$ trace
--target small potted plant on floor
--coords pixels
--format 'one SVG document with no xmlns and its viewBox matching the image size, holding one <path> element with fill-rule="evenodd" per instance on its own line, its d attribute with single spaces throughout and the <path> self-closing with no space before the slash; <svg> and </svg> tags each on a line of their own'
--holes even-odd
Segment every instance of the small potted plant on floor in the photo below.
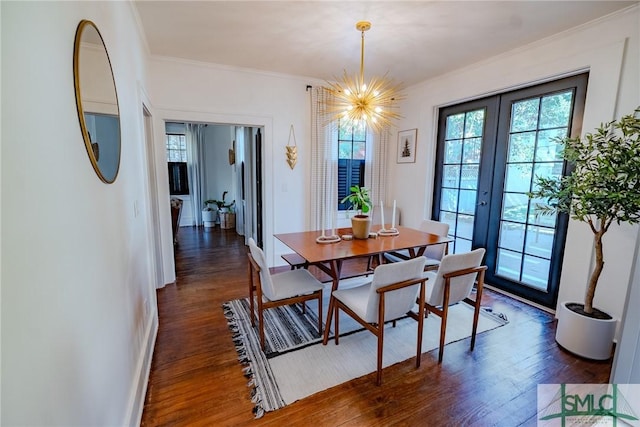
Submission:
<svg viewBox="0 0 640 427">
<path fill-rule="evenodd" d="M 225 201 L 226 196 L 228 192 L 229 191 L 224 191 L 222 195 L 222 200 L 218 200 L 212 199 L 205 201 L 205 205 L 213 204 L 217 206 L 218 211 L 223 212 L 229 212 L 231 207 L 235 204 L 235 200 L 229 203 Z"/>
<path fill-rule="evenodd" d="M 220 222 L 222 218 L 221 214 L 229 213 L 235 204 L 235 200 L 229 203 L 225 201 L 228 191 L 224 191 L 222 195 L 222 200 L 210 199 L 204 202 L 206 209 L 214 210 L 210 207 L 215 205 L 216 209 L 212 212 L 215 217 L 214 221 Z M 203 219 L 205 214 L 203 209 Z M 205 226 L 206 228 L 206 221 Z"/>
<path fill-rule="evenodd" d="M 604 267 L 603 246 L 603 237 L 613 223 L 625 223 L 634 224 L 640 221 L 640 106 L 633 114 L 624 116 L 619 120 L 602 124 L 591 134 L 586 134 L 584 138 L 565 138 L 561 140 L 564 147 L 563 158 L 575 168 L 570 175 L 559 178 L 535 178 L 536 189 L 528 196 L 545 200 L 547 204 L 535 206 L 541 214 L 558 212 L 570 214 L 571 218 L 588 224 L 594 236 L 595 264 L 588 283 L 584 303 L 563 302 L 559 305 L 557 314 L 558 320 L 556 340 L 562 347 L 578 355 L 592 359 L 603 360 L 610 358 L 617 320 L 592 305 L 599 279 Z"/>
<path fill-rule="evenodd" d="M 216 210 L 209 206 L 209 201 L 205 201 L 204 206 L 202 210 L 202 218 L 203 224 L 205 228 L 211 228 L 215 226 L 217 214 Z"/>
<path fill-rule="evenodd" d="M 351 193 L 342 199 L 341 203 L 349 202 L 351 208 L 358 212 L 351 218 L 352 224 L 352 229 L 353 237 L 359 239 L 367 239 L 369 235 L 371 224 L 371 219 L 368 214 L 372 206 L 369 194 L 369 190 L 365 187 L 353 186 L 349 188 Z"/>
</svg>

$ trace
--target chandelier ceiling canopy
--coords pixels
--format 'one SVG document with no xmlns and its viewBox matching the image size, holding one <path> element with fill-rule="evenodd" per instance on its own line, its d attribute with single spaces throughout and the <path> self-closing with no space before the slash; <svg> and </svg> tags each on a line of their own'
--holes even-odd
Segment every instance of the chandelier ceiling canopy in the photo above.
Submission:
<svg viewBox="0 0 640 427">
<path fill-rule="evenodd" d="M 394 111 L 398 100 L 405 97 L 399 93 L 400 85 L 395 83 L 385 75 L 381 77 L 372 77 L 367 84 L 364 77 L 364 33 L 371 28 L 371 23 L 367 21 L 359 21 L 356 25 L 356 29 L 361 32 L 361 49 L 360 74 L 350 78 L 345 71 L 342 80 L 334 83 L 328 81 L 328 90 L 333 96 L 328 106 L 330 112 L 335 113 L 335 118 L 356 121 L 364 120 L 367 125 L 378 131 L 391 125 L 392 121 L 397 119 L 401 116 Z"/>
</svg>

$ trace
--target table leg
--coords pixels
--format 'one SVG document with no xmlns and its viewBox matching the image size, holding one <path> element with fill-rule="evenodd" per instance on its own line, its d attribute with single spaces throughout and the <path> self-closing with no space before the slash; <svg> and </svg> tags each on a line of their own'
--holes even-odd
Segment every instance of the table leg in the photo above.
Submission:
<svg viewBox="0 0 640 427">
<path fill-rule="evenodd" d="M 329 262 L 329 271 L 326 272 L 332 277 L 332 287 L 329 302 L 327 318 L 325 325 L 323 337 L 323 345 L 326 345 L 328 343 L 329 333 L 333 317 L 333 313 L 335 309 L 334 302 L 332 295 L 333 291 L 337 290 L 341 273 L 342 260 L 333 260 Z"/>
<path fill-rule="evenodd" d="M 409 250 L 410 258 L 415 258 L 421 256 L 423 256 L 426 249 L 426 246 L 420 246 L 416 252 L 416 248 L 410 248 Z"/>
</svg>

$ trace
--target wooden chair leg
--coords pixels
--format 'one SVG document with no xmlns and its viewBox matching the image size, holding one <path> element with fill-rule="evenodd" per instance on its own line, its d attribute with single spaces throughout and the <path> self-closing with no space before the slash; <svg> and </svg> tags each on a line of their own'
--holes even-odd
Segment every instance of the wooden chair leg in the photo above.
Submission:
<svg viewBox="0 0 640 427">
<path fill-rule="evenodd" d="M 383 353 L 384 331 L 384 321 L 382 324 L 378 324 L 378 338 L 377 361 L 377 368 L 376 385 L 380 386 L 382 383 L 382 373 Z"/>
<path fill-rule="evenodd" d="M 476 297 L 474 314 L 472 334 L 470 349 L 470 352 L 474 350 L 477 328 L 480 310 L 481 308 L 481 301 L 483 289 L 484 271 L 483 269 L 479 274 L 477 287 L 476 290 Z"/>
<path fill-rule="evenodd" d="M 250 314 L 252 327 L 255 327 L 254 303 L 254 292 L 255 288 L 253 282 L 253 273 L 251 264 L 249 263 L 248 271 L 249 281 L 249 294 Z"/>
<path fill-rule="evenodd" d="M 377 368 L 376 385 L 380 386 L 382 382 L 382 370 L 383 354 L 384 330 L 385 308 L 385 293 L 381 293 L 379 296 L 378 316 L 377 331 L 378 344 L 377 355 Z"/>
<path fill-rule="evenodd" d="M 425 306 L 425 284 L 423 281 L 420 288 L 419 305 L 419 310 L 417 318 L 418 323 L 416 364 L 416 368 L 419 368 L 421 363 L 422 347 L 423 331 L 423 327 L 425 315 L 424 316 Z"/>
<path fill-rule="evenodd" d="M 262 350 L 264 351 L 265 349 L 265 343 L 264 322 L 264 317 L 262 308 L 260 303 L 259 302 L 258 314 L 258 318 L 260 342 Z"/>
<path fill-rule="evenodd" d="M 438 363 L 442 362 L 444 348 L 445 342 L 446 329 L 448 313 L 448 309 L 450 290 L 450 280 L 448 277 L 445 281 L 442 310 L 441 323 L 440 343 Z"/>
<path fill-rule="evenodd" d="M 320 291 L 318 299 L 318 331 L 320 336 L 324 335 L 323 334 L 322 325 L 322 291 Z"/>
<path fill-rule="evenodd" d="M 446 327 L 448 307 L 444 306 L 446 307 L 443 307 L 443 313 L 441 319 L 441 324 L 440 339 L 439 350 L 438 363 L 441 363 L 443 358 L 443 354 L 445 342 L 446 331 Z"/>
<path fill-rule="evenodd" d="M 334 320 L 335 324 L 335 328 L 334 341 L 337 346 L 339 343 L 339 305 L 341 304 L 334 300 L 333 303 L 333 307 L 335 319 Z M 334 297 L 332 296 L 330 301 L 330 305 Z M 331 315 L 329 315 L 329 318 L 331 318 Z"/>
</svg>

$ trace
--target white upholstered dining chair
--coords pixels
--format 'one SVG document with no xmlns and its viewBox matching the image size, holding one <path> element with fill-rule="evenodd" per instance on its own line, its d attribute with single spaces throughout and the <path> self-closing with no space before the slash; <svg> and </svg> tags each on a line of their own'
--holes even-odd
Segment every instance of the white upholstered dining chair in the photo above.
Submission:
<svg viewBox="0 0 640 427">
<path fill-rule="evenodd" d="M 443 243 L 441 244 L 427 246 L 423 255 L 426 259 L 425 266 L 425 270 L 437 270 L 441 260 L 447 252 L 448 244 Z M 447 236 L 449 229 L 449 224 L 433 220 L 425 220 L 421 223 L 420 230 L 425 232 L 443 237 Z M 387 262 L 396 262 L 410 258 L 408 251 L 407 250 L 384 253 L 384 257 Z"/>
<path fill-rule="evenodd" d="M 395 320 L 408 315 L 418 321 L 416 367 L 420 366 L 422 339 L 422 329 L 424 318 L 424 299 L 425 295 L 424 258 L 419 257 L 414 259 L 395 263 L 378 266 L 375 270 L 371 282 L 354 288 L 340 289 L 333 291 L 332 295 L 335 319 L 335 344 L 339 345 L 339 311 L 343 311 L 358 322 L 377 337 L 377 371 L 376 384 L 380 385 L 382 381 L 382 372 L 384 329 L 385 322 L 394 321 L 395 327 Z M 418 298 L 419 304 L 419 309 L 417 314 L 412 311 Z"/>
<path fill-rule="evenodd" d="M 298 303 L 302 303 L 304 308 L 308 300 L 318 299 L 318 332 L 322 336 L 322 293 L 323 285 L 307 269 L 296 269 L 273 274 L 269 271 L 264 253 L 256 244 L 253 238 L 249 238 L 249 244 L 250 252 L 248 253 L 249 263 L 249 296 L 252 327 L 255 326 L 254 292 L 257 304 L 259 334 L 261 347 L 265 349 L 264 324 L 264 311 L 270 308 Z M 253 279 L 257 272 L 257 280 Z"/>
<path fill-rule="evenodd" d="M 470 252 L 445 255 L 442 259 L 437 272 L 429 271 L 424 273 L 429 279 L 429 285 L 427 289 L 425 303 L 427 314 L 432 313 L 441 317 L 441 324 L 438 363 L 442 362 L 445 340 L 448 311 L 450 306 L 468 298 L 472 292 L 474 284 L 476 282 L 476 291 L 470 350 L 473 351 L 474 347 L 483 289 L 486 266 L 481 265 L 485 252 L 485 248 L 479 248 Z"/>
</svg>

